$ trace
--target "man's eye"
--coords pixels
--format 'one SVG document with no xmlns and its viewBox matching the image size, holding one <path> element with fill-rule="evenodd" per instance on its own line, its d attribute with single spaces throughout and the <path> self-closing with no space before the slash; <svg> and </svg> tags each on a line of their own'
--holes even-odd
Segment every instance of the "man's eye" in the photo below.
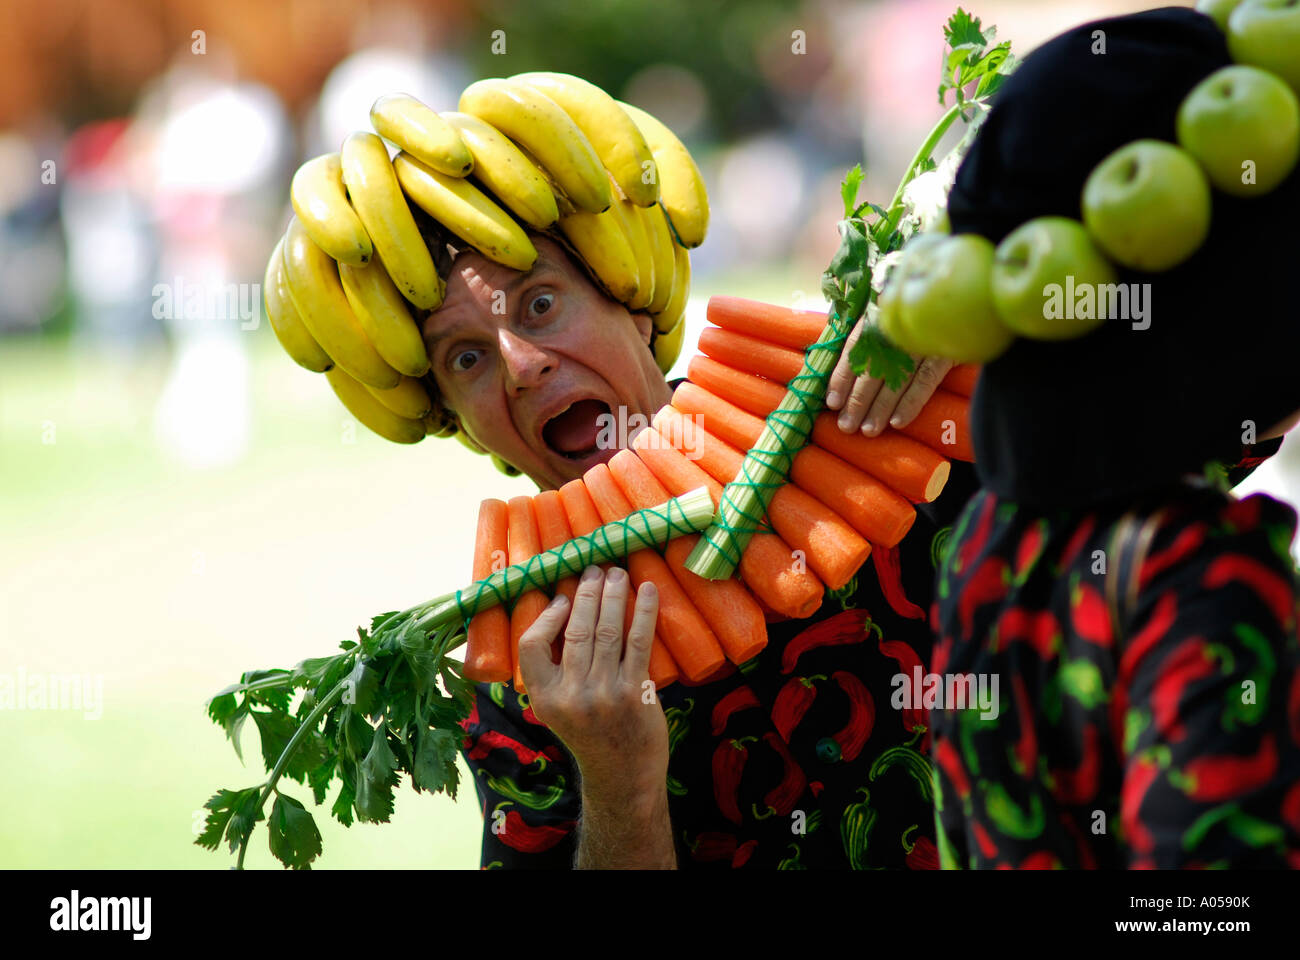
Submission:
<svg viewBox="0 0 1300 960">
<path fill-rule="evenodd" d="M 455 355 L 451 360 L 451 368 L 455 371 L 463 372 L 473 366 L 477 361 L 477 351 L 471 350 L 466 350 Z M 462 363 L 465 358 L 469 358 L 467 363 Z"/>
<path fill-rule="evenodd" d="M 532 316 L 539 316 L 549 311 L 552 307 L 554 303 L 554 296 L 551 294 L 540 294 L 532 299 L 529 305 L 529 314 Z"/>
</svg>

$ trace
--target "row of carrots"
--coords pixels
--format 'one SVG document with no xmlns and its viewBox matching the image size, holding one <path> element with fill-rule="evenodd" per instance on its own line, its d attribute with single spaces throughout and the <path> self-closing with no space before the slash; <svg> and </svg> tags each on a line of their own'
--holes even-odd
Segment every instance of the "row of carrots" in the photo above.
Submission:
<svg viewBox="0 0 1300 960">
<path fill-rule="evenodd" d="M 772 497 L 764 530 L 753 536 L 741 557 L 737 578 L 709 581 L 684 568 L 700 534 L 674 537 L 661 552 L 644 548 L 624 558 L 633 586 L 652 580 L 659 592 L 659 614 L 649 674 L 658 689 L 679 680 L 694 684 L 707 682 L 730 662 L 742 664 L 766 646 L 768 616 L 804 618 L 819 608 L 826 589 L 839 590 L 858 572 L 876 546 L 896 547 L 915 521 L 914 503 L 933 501 L 943 489 L 953 459 L 970 461 L 969 403 L 978 367 L 955 366 L 915 421 L 901 429 L 888 428 L 878 438 L 840 431 L 831 412 L 818 414 L 809 443 L 794 458 L 787 482 Z M 787 383 L 802 369 L 803 350 L 820 336 L 826 317 L 731 297 L 712 297 L 707 308 L 711 326 L 700 335 L 700 350 L 671 400 L 623 451 L 555 491 L 481 503 L 471 576 L 476 580 L 492 575 L 504 561 L 515 565 L 629 514 L 705 485 L 718 505 L 724 485 L 737 477 L 745 452 L 757 442 L 766 418 L 784 398 Z M 465 675 L 476 682 L 512 681 L 524 693 L 518 662 L 519 638 L 545 608 L 549 596 L 537 588 L 521 595 L 510 610 L 498 605 L 474 616 L 468 629 Z M 573 598 L 580 570 L 559 580 L 554 589 Z M 624 630 L 631 624 L 634 598 L 629 594 Z M 558 664 L 563 639 L 551 651 Z"/>
</svg>

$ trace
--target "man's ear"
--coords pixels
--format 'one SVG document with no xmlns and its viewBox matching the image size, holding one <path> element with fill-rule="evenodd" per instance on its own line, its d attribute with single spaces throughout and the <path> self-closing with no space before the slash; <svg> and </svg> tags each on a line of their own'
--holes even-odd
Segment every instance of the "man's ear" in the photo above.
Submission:
<svg viewBox="0 0 1300 960">
<path fill-rule="evenodd" d="M 650 341 L 653 321 L 649 313 L 642 311 L 628 311 L 635 324 L 642 341 L 648 348 Z"/>
</svg>

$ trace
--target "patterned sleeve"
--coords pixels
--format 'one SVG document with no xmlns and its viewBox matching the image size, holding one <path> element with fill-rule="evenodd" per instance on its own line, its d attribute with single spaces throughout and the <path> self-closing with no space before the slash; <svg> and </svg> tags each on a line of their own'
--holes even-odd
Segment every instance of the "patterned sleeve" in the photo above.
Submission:
<svg viewBox="0 0 1300 960">
<path fill-rule="evenodd" d="M 1297 638 L 1297 587 L 1289 546 L 1295 531 L 1295 511 L 1263 494 L 1232 501 L 1194 522 L 1170 523 L 1157 534 L 1141 570 L 1139 603 L 1128 626 L 1111 707 L 1112 729 L 1124 749 L 1125 765 L 1121 799 L 1122 828 L 1131 867 L 1300 867 L 1300 643 Z"/>
<path fill-rule="evenodd" d="M 1246 479 L 1260 465 L 1278 452 L 1283 441 L 1283 436 L 1260 441 L 1252 445 L 1243 445 L 1241 459 L 1235 464 L 1227 465 L 1227 483 L 1230 488 L 1235 487 Z"/>
<path fill-rule="evenodd" d="M 572 869 L 574 861 L 580 800 L 572 758 L 550 731 L 536 719 L 525 697 L 516 694 L 512 685 L 504 683 L 479 683 L 472 712 L 462 724 L 466 734 L 461 747 L 473 776 L 483 819 L 481 869 Z"/>
</svg>

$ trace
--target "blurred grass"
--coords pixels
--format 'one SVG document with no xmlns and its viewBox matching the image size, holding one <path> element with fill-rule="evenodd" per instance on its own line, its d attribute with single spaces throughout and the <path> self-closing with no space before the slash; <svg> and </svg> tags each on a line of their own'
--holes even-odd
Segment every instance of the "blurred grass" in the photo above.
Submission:
<svg viewBox="0 0 1300 960">
<path fill-rule="evenodd" d="M 6 340 L 0 346 L 0 522 L 7 546 L 0 558 L 0 675 L 71 674 L 103 678 L 102 716 L 94 719 L 71 711 L 0 710 L 7 790 L 0 791 L 0 868 L 224 868 L 235 861 L 226 849 L 213 853 L 193 845 L 195 814 L 217 789 L 249 787 L 264 780 L 254 725 L 243 730 L 244 766 L 205 712 L 204 701 L 248 669 L 291 665 L 306 657 L 330 654 L 376 613 L 411 605 L 463 584 L 479 500 L 534 492 L 529 480 L 507 478 L 456 443 L 428 441 L 406 449 L 356 428 L 354 444 L 345 442 L 346 416 L 323 379 L 289 364 L 265 324 L 249 337 L 251 433 L 248 455 L 231 467 L 196 470 L 170 459 L 153 438 L 153 412 L 173 359 L 161 345 L 129 356 L 56 342 Z M 477 868 L 481 817 L 463 760 L 460 800 L 414 793 L 404 782 L 392 824 L 341 826 L 297 784 L 284 784 L 285 792 L 309 804 L 324 838 L 318 867 Z M 704 297 L 722 291 L 789 304 L 795 286 L 787 273 L 778 271 L 697 284 L 691 319 L 702 323 Z M 247 861 L 250 867 L 276 867 L 259 824 Z"/>
</svg>

